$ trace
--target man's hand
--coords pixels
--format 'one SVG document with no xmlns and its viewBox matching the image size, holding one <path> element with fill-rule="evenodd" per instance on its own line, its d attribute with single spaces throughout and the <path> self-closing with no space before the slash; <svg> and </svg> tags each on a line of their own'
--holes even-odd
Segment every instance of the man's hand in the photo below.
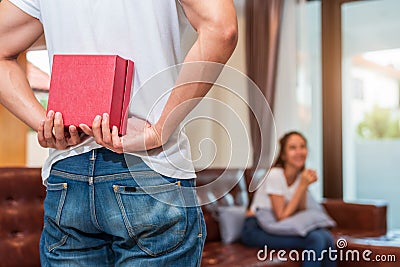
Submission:
<svg viewBox="0 0 400 267">
<path fill-rule="evenodd" d="M 45 148 L 54 148 L 59 150 L 63 150 L 68 148 L 68 147 L 76 145 L 82 142 L 83 140 L 80 136 L 75 126 L 69 126 L 69 132 L 64 132 L 64 126 L 61 112 L 54 113 L 52 110 L 47 113 L 46 119 L 41 122 L 37 132 L 38 132 L 38 141 L 41 146 Z"/>
<path fill-rule="evenodd" d="M 118 129 L 115 125 L 110 132 L 109 115 L 105 113 L 103 116 L 98 115 L 94 120 L 91 128 L 84 124 L 79 125 L 86 135 L 93 136 L 96 142 L 97 143 L 117 153 L 145 151 L 162 146 L 161 138 L 155 127 L 144 120 L 133 117 L 128 119 L 127 134 L 121 137 L 118 134 Z"/>
</svg>

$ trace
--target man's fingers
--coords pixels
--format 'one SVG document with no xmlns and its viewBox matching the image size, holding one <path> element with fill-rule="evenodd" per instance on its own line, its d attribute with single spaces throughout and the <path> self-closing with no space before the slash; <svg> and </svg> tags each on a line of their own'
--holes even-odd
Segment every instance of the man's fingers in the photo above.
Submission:
<svg viewBox="0 0 400 267">
<path fill-rule="evenodd" d="M 103 145 L 103 140 L 101 127 L 101 123 L 102 117 L 99 115 L 97 115 L 94 120 L 92 125 L 92 129 L 93 135 L 97 144 Z"/>
<path fill-rule="evenodd" d="M 112 145 L 112 141 L 109 124 L 109 116 L 106 112 L 105 114 L 104 112 L 101 125 L 102 135 L 103 142 L 107 144 Z"/>
<path fill-rule="evenodd" d="M 84 124 L 80 124 L 79 126 L 82 131 L 87 135 L 89 136 L 93 136 L 94 135 L 92 130 L 88 125 Z"/>
<path fill-rule="evenodd" d="M 122 153 L 123 151 L 122 139 L 118 134 L 118 127 L 114 126 L 113 125 L 112 132 L 112 145 L 114 149 L 114 151 L 118 153 Z"/>
<path fill-rule="evenodd" d="M 47 148 L 48 146 L 44 136 L 44 126 L 45 122 L 43 119 L 40 123 L 37 133 L 38 142 L 40 145 L 41 146 Z"/>
<path fill-rule="evenodd" d="M 49 111 L 46 117 L 44 127 L 44 136 L 46 140 L 52 138 L 53 138 L 53 131 L 52 133 L 53 125 L 54 113 L 51 109 L 51 111 Z"/>
<path fill-rule="evenodd" d="M 60 140 L 65 139 L 64 128 L 64 126 L 62 116 L 60 112 L 56 112 L 54 118 L 54 123 L 53 121 L 54 129 L 54 134 L 57 141 L 62 141 Z"/>
<path fill-rule="evenodd" d="M 55 147 L 55 140 L 53 134 L 53 125 L 54 115 L 54 111 L 50 110 L 47 115 L 45 120 L 44 127 L 44 133 L 43 135 L 47 143 L 47 146 L 50 147 Z"/>
<path fill-rule="evenodd" d="M 68 141 L 68 145 L 72 146 L 78 144 L 80 141 L 80 136 L 77 129 L 74 125 L 71 125 L 69 128 L 70 139 Z"/>
<path fill-rule="evenodd" d="M 54 118 L 54 124 L 53 122 L 54 128 L 54 134 L 56 142 L 56 148 L 59 149 L 65 149 L 67 146 L 67 142 L 65 137 L 64 126 L 62 116 L 60 112 L 56 112 Z"/>
</svg>

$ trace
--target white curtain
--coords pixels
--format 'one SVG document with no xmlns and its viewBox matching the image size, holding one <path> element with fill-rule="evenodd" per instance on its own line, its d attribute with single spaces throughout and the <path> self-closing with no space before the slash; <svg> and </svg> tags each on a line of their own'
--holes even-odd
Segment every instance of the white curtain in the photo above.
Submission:
<svg viewBox="0 0 400 267">
<path fill-rule="evenodd" d="M 285 133 L 289 131 L 294 130 L 302 132 L 308 140 L 308 144 L 309 154 L 307 163 L 307 167 L 312 168 L 317 170 L 319 177 L 318 182 L 311 186 L 311 190 L 316 198 L 320 198 L 322 194 L 322 120 L 321 77 L 321 54 L 320 27 L 321 23 L 320 16 L 320 1 L 307 2 L 304 0 L 286 0 L 284 7 L 281 36 L 278 60 L 278 71 L 274 109 L 274 115 L 278 139 Z"/>
</svg>

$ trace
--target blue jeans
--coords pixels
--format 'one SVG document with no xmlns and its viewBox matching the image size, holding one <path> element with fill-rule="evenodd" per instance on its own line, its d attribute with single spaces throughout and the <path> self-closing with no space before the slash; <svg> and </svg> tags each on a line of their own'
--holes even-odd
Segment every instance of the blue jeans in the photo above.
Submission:
<svg viewBox="0 0 400 267">
<path fill-rule="evenodd" d="M 193 179 L 186 180 L 165 177 L 151 170 L 140 158 L 128 155 L 120 155 L 106 149 L 100 148 L 87 153 L 60 160 L 53 165 L 48 181 L 46 198 L 44 202 L 44 227 L 40 242 L 41 266 L 82 266 L 86 267 L 121 266 L 157 266 L 200 266 L 201 256 L 206 235 L 204 219 L 201 209 L 197 204 Z"/>
<path fill-rule="evenodd" d="M 325 229 L 317 229 L 309 232 L 305 237 L 297 236 L 286 236 L 269 234 L 260 228 L 255 217 L 248 217 L 245 221 L 241 236 L 241 239 L 244 244 L 248 246 L 264 248 L 264 246 L 268 246 L 268 251 L 284 249 L 301 249 L 315 251 L 317 260 L 323 250 L 328 250 L 329 248 L 336 249 L 333 238 L 329 231 Z M 302 266 L 305 267 L 336 267 L 336 261 L 331 261 L 326 253 L 323 253 L 323 261 L 313 260 L 309 260 L 306 256 Z M 285 258 L 290 259 L 287 254 Z"/>
</svg>

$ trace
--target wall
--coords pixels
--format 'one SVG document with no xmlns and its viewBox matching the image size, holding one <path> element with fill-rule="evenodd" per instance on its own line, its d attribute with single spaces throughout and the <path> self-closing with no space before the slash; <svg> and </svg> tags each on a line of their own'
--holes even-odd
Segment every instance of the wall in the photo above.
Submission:
<svg viewBox="0 0 400 267">
<path fill-rule="evenodd" d="M 0 135 L 0 167 L 8 166 L 25 166 L 25 156 L 26 134 L 28 127 L 14 116 L 10 112 L 0 105 L 0 124 L 1 128 Z"/>
</svg>

